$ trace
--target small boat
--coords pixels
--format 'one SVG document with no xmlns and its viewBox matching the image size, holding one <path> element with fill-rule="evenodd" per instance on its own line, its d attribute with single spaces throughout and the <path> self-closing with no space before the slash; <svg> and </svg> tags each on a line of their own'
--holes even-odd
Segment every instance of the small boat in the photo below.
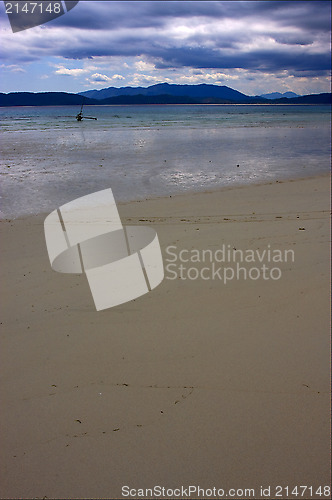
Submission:
<svg viewBox="0 0 332 500">
<path fill-rule="evenodd" d="M 83 116 L 83 110 L 84 102 L 84 98 L 83 100 L 80 111 L 76 116 L 76 120 L 80 122 L 81 121 L 84 119 L 98 120 L 97 119 L 96 117 Z"/>
</svg>

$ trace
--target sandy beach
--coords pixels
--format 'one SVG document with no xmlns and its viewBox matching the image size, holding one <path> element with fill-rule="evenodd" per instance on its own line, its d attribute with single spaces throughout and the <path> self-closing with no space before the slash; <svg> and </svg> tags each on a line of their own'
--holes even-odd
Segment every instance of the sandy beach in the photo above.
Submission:
<svg viewBox="0 0 332 500">
<path fill-rule="evenodd" d="M 165 495 L 158 498 L 187 497 L 181 490 L 183 486 L 188 498 L 220 497 L 222 489 L 228 498 L 296 498 L 290 493 L 295 487 L 308 486 L 302 498 L 323 498 L 330 480 L 330 434 L 329 199 L 329 176 L 291 180 L 118 204 L 123 224 L 151 226 L 157 231 L 164 258 L 165 278 L 155 290 L 133 301 L 96 313 L 85 275 L 58 274 L 51 269 L 45 245 L 43 224 L 46 214 L 1 222 L 1 281 L 2 285 L 1 354 L 1 498 L 55 498 L 59 499 L 108 498 L 157 498 L 159 489 L 147 494 L 145 488 L 165 487 Z M 226 281 L 211 272 L 211 262 L 184 262 L 197 271 L 185 271 L 182 279 L 170 271 L 168 248 L 187 259 L 195 251 L 223 249 L 279 252 L 282 257 L 287 249 L 289 258 L 264 264 L 280 269 L 264 276 L 236 274 L 235 263 L 216 262 L 220 267 L 233 267 Z M 246 268 L 262 266 L 262 262 L 242 263 Z M 208 495 L 213 488 L 220 491 L 216 496 Z M 209 267 L 202 279 L 201 268 Z M 323 495 L 315 494 L 321 485 Z"/>
</svg>

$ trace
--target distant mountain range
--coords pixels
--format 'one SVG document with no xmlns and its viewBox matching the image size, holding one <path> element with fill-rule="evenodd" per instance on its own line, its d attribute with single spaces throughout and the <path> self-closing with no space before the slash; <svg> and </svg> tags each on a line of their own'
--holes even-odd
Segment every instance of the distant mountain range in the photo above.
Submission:
<svg viewBox="0 0 332 500">
<path fill-rule="evenodd" d="M 7 93 L 9 94 L 0 93 L 0 106 L 45 106 L 68 105 L 82 105 L 82 98 L 79 94 L 75 94 L 60 92 L 44 92 L 40 93 L 22 92 Z M 92 103 L 100 104 L 96 101 Z"/>
<path fill-rule="evenodd" d="M 292 98 L 299 97 L 295 92 L 289 92 L 281 93 L 277 92 L 255 96 L 249 96 L 226 86 L 219 86 L 210 84 L 188 85 L 180 85 L 164 83 L 153 85 L 149 87 L 120 87 L 122 88 L 111 87 L 99 90 L 91 90 L 79 93 L 82 95 L 91 98 L 101 100 L 113 97 L 126 96 L 135 96 L 139 95 L 146 96 L 169 95 L 180 97 L 186 97 L 196 99 L 218 99 L 244 103 L 257 102 L 263 102 L 260 98 L 265 99 Z"/>
<path fill-rule="evenodd" d="M 83 101 L 87 105 L 108 105 L 169 104 L 282 104 L 331 104 L 331 93 L 313 94 L 301 96 L 291 92 L 263 94 L 263 96 L 249 96 L 226 86 L 202 84 L 198 85 L 180 85 L 164 83 L 145 87 L 125 87 L 119 88 L 111 87 L 99 90 L 91 90 L 76 94 L 61 92 L 52 92 L 32 93 L 28 92 L 0 93 L 0 106 L 34 106 L 81 105 Z"/>
<path fill-rule="evenodd" d="M 262 97 L 266 99 L 270 99 L 272 100 L 286 97 L 287 98 L 293 98 L 300 97 L 299 95 L 293 92 L 292 92 L 289 91 L 284 93 L 276 92 L 265 94 L 260 95 L 260 97 Z"/>
<path fill-rule="evenodd" d="M 206 84 L 192 85 L 181 85 L 162 83 L 146 87 L 125 87 L 119 88 L 111 87 L 100 90 L 92 90 L 79 93 L 89 98 L 102 100 L 114 97 L 125 96 L 135 96 L 139 95 L 146 96 L 154 96 L 167 95 L 175 97 L 186 98 L 197 100 L 210 99 L 234 102 L 249 103 L 255 101 L 263 101 L 259 96 L 252 97 L 246 95 L 227 86 L 222 86 Z"/>
</svg>

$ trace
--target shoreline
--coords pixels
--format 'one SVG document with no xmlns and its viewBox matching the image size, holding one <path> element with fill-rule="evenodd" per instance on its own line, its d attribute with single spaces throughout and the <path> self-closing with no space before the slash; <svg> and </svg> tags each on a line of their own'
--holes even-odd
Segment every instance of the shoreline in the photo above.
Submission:
<svg viewBox="0 0 332 500">
<path fill-rule="evenodd" d="M 138 199 L 126 200 L 117 200 L 115 196 L 116 205 L 120 207 L 136 203 L 141 203 L 149 201 L 165 200 L 169 198 L 177 199 L 177 198 L 182 197 L 226 192 L 234 190 L 244 189 L 252 187 L 265 186 L 270 186 L 274 184 L 283 184 L 289 182 L 293 182 L 318 179 L 323 178 L 331 178 L 331 173 L 327 173 L 297 177 L 281 177 L 277 180 L 268 180 L 261 182 L 249 182 L 245 184 L 234 184 L 213 189 L 197 190 L 186 191 L 168 195 L 152 196 L 148 198 L 143 197 Z M 37 212 L 39 213 L 18 215 L 17 217 L 2 216 L 0 212 L 0 222 L 9 222 L 19 220 L 23 220 L 32 217 L 46 217 L 49 213 L 49 211 Z M 72 197 L 66 201 L 68 201 L 68 202 L 72 201 Z M 54 207 L 55 210 L 58 207 Z"/>
<path fill-rule="evenodd" d="M 175 198 L 187 196 L 204 195 L 216 193 L 226 192 L 234 190 L 245 189 L 251 187 L 265 186 L 270 185 L 277 184 L 281 184 L 289 182 L 293 182 L 309 180 L 313 180 L 323 178 L 331 178 L 331 173 L 321 173 L 321 174 L 296 177 L 281 177 L 280 180 L 268 180 L 260 182 L 252 182 L 240 184 L 234 184 L 213 189 L 199 190 L 195 190 L 172 194 L 173 195 L 167 195 L 153 196 L 150 198 L 134 199 L 126 201 L 119 201 L 117 204 L 120 206 L 134 203 L 138 203 L 146 201 L 161 200 L 169 198 Z"/>
<path fill-rule="evenodd" d="M 278 485 L 324 487 L 330 480 L 330 187 L 325 174 L 315 177 L 228 188 L 117 204 L 122 224 L 153 227 L 157 232 L 164 259 L 165 278 L 157 288 L 139 298 L 96 313 L 85 275 L 55 273 L 50 267 L 44 237 L 43 214 L 4 221 L 0 226 L 3 244 L 1 274 L 3 288 L 1 336 L 1 448 L 0 459 L 4 473 L 0 491 L 0 498 L 120 498 L 125 484 L 132 488 L 173 487 L 198 485 L 202 488 L 254 488 L 255 499 L 264 498 L 259 487 L 270 486 L 272 498 Z M 210 263 L 187 260 L 193 251 L 222 250 L 222 244 L 232 249 L 253 250 L 257 256 L 254 262 L 241 263 L 248 271 L 225 281 L 202 270 Z M 250 268 L 269 264 L 268 258 L 259 258 L 267 248 L 282 251 L 293 250 L 294 258 L 272 263 L 282 271 L 279 279 L 250 276 Z M 175 280 L 167 266 L 170 262 L 169 245 L 177 256 Z M 232 267 L 232 262 L 218 262 L 214 256 L 215 265 Z M 186 267 L 183 279 L 179 277 L 179 263 Z M 197 269 L 197 279 L 192 279 L 188 267 Z"/>
<path fill-rule="evenodd" d="M 321 173 L 321 174 L 296 177 L 282 177 L 277 180 L 268 180 L 261 182 L 251 182 L 244 184 L 234 184 L 213 189 L 185 191 L 169 195 L 152 196 L 148 198 L 144 197 L 139 199 L 123 200 L 114 199 L 119 207 L 129 205 L 136 203 L 140 203 L 152 201 L 165 200 L 169 198 L 176 199 L 189 196 L 214 194 L 253 187 L 264 186 L 269 186 L 275 184 L 284 184 L 284 183 L 318 179 L 331 178 L 331 173 Z M 32 217 L 46 217 L 50 212 L 43 211 L 33 214 L 25 214 L 14 217 L 5 216 L 5 217 L 0 216 L 0 224 L 5 221 L 8 222 L 19 220 L 23 220 Z M 71 197 L 68 202 L 72 201 Z M 58 207 L 54 207 L 55 210 Z"/>
<path fill-rule="evenodd" d="M 132 104 L 85 104 L 84 106 L 93 108 L 97 106 L 102 107 L 118 107 L 139 106 L 137 107 L 146 106 L 268 106 L 327 106 L 331 107 L 331 103 L 274 103 L 270 102 L 262 103 L 252 103 L 247 103 L 158 103 L 152 104 L 154 103 L 138 104 L 140 103 Z M 40 107 L 44 108 L 67 107 L 77 107 L 80 105 L 78 104 L 46 105 L 37 105 L 0 105 L 0 109 L 3 108 L 33 108 Z"/>
</svg>

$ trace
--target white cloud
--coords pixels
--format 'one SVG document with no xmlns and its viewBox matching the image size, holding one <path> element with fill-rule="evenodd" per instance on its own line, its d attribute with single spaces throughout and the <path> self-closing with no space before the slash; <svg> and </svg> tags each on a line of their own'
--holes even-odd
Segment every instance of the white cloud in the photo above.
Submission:
<svg viewBox="0 0 332 500">
<path fill-rule="evenodd" d="M 91 77 L 86 78 L 86 80 L 89 84 L 98 85 L 102 85 L 106 83 L 106 82 L 115 81 L 120 81 L 125 80 L 124 76 L 119 74 L 115 74 L 110 77 L 107 75 L 99 73 L 95 73 L 90 76 Z"/>
<path fill-rule="evenodd" d="M 147 62 L 143 60 L 140 60 L 136 62 L 135 61 L 134 65 L 137 71 L 151 71 L 155 70 L 155 65 Z"/>
<path fill-rule="evenodd" d="M 10 65 L 1 64 L 0 67 L 1 69 L 9 71 L 15 73 L 26 73 L 26 70 L 19 66 L 14 64 Z"/>
<path fill-rule="evenodd" d="M 89 78 L 96 82 L 106 82 L 111 80 L 111 78 L 106 75 L 98 73 L 95 73 Z"/>
<path fill-rule="evenodd" d="M 61 64 L 55 72 L 56 74 L 73 76 L 76 77 L 81 75 L 85 73 L 87 73 L 88 70 L 87 69 L 77 68 L 69 69 L 64 67 Z"/>
<path fill-rule="evenodd" d="M 135 73 L 131 75 L 130 76 L 128 83 L 129 86 L 147 86 L 159 83 L 173 83 L 171 79 L 167 77 L 160 74 L 157 76 L 150 75 L 141 73 Z"/>
</svg>

